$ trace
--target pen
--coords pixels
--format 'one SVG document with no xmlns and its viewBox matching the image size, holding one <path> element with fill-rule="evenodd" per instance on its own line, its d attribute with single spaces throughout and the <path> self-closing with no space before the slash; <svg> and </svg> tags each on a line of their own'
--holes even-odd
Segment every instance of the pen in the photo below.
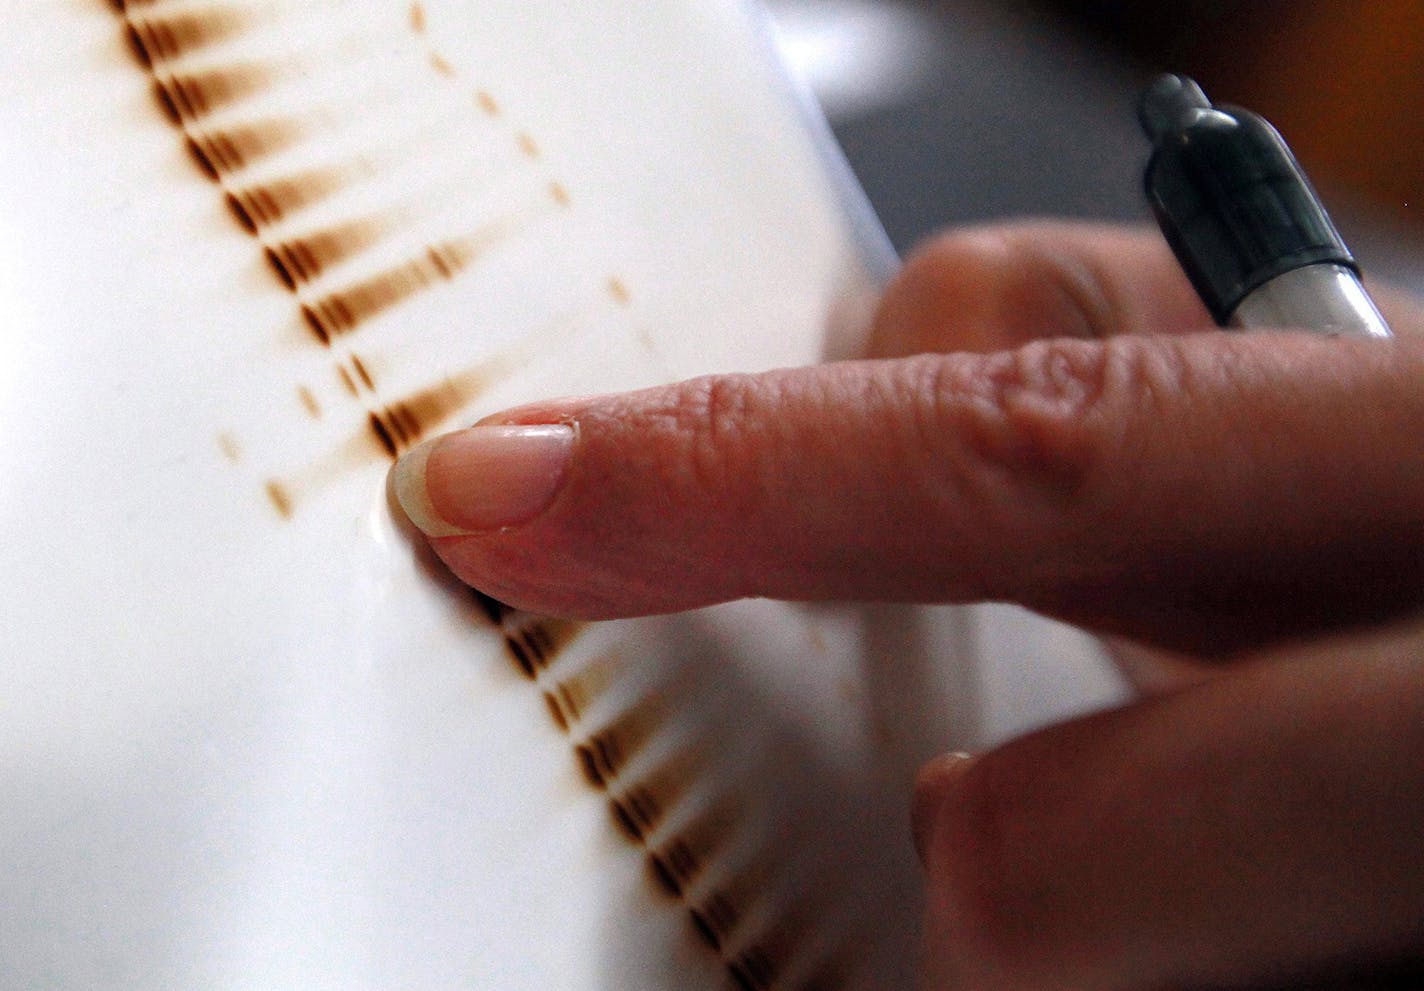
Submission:
<svg viewBox="0 0 1424 991">
<path fill-rule="evenodd" d="M 1154 147 L 1145 175 L 1146 194 L 1162 231 L 1195 288 L 1219 326 L 1241 328 L 1298 328 L 1329 334 L 1389 338 L 1393 334 L 1359 280 L 1359 268 L 1292 153 L 1276 130 L 1260 116 L 1235 107 L 1214 107 L 1194 80 L 1165 74 L 1142 95 L 1138 116 Z"/>
</svg>

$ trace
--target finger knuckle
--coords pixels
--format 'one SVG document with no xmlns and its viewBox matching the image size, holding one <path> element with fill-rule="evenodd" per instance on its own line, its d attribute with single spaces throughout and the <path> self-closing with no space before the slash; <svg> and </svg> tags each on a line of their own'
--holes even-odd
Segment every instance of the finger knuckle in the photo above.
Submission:
<svg viewBox="0 0 1424 991">
<path fill-rule="evenodd" d="M 934 392 L 978 463 L 974 467 L 1009 476 L 1017 484 L 1027 480 L 1051 491 L 1074 492 L 1100 459 L 1101 407 L 1109 373 L 1109 359 L 1103 346 L 1034 343 L 1018 350 L 991 355 L 962 367 L 946 369 L 948 381 L 942 381 Z"/>
<path fill-rule="evenodd" d="M 1016 493 L 1040 495 L 1061 515 L 1091 509 L 1101 483 L 1123 458 L 1134 417 L 1151 414 L 1171 375 L 1169 363 L 1149 356 L 1150 351 L 1131 338 L 1104 342 L 1044 341 L 947 369 L 936 393 L 944 407 L 940 415 L 953 421 L 969 449 L 972 469 L 1010 484 Z"/>
</svg>

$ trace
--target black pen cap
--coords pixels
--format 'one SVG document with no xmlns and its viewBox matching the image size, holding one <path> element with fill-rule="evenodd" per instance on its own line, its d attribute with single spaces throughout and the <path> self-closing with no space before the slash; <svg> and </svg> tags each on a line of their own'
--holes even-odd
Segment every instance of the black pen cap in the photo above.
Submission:
<svg viewBox="0 0 1424 991">
<path fill-rule="evenodd" d="M 1145 175 L 1146 194 L 1165 236 L 1216 321 L 1224 327 L 1241 301 L 1259 286 L 1286 272 L 1312 264 L 1336 263 L 1358 272 L 1358 267 L 1295 158 L 1277 131 L 1259 115 L 1238 108 L 1213 107 L 1195 81 L 1169 74 L 1158 79 L 1142 96 L 1138 116 L 1154 147 Z"/>
</svg>

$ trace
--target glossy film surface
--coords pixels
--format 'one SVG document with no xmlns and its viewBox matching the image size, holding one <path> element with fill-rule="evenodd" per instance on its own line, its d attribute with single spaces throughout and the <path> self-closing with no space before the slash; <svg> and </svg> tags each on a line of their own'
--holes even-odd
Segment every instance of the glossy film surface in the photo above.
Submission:
<svg viewBox="0 0 1424 991">
<path fill-rule="evenodd" d="M 558 0 L 27 0 L 11 12 L 0 83 L 0 423 L 0 569 L 10 584 L 0 636 L 0 836 L 6 895 L 0 902 L 0 985 L 69 988 L 846 988 L 907 986 L 914 957 L 917 877 L 904 830 L 908 776 L 930 752 L 1112 691 L 1083 642 L 1029 620 L 966 610 L 808 608 L 753 601 L 684 616 L 589 627 L 515 614 L 452 583 L 390 508 L 386 477 L 392 458 L 421 439 L 522 400 L 815 360 L 856 338 L 884 270 L 884 250 L 787 93 L 753 15 L 731 0 L 575 6 Z M 997 651 L 1012 662 L 1041 650 L 1073 659 L 1054 678 L 1020 684 L 984 660 Z"/>
</svg>

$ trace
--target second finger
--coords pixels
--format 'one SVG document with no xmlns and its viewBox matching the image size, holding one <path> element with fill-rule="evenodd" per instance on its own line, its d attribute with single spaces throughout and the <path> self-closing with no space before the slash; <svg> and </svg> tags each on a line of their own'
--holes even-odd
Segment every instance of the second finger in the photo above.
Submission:
<svg viewBox="0 0 1424 991">
<path fill-rule="evenodd" d="M 961 351 L 987 352 L 1014 348 L 1037 339 L 1059 337 L 1098 338 L 1128 333 L 1179 333 L 1210 328 L 1213 323 L 1160 235 L 1152 230 L 1041 221 L 951 231 L 929 241 L 911 255 L 905 267 L 887 291 L 871 334 L 870 351 L 876 358 Z"/>
</svg>

